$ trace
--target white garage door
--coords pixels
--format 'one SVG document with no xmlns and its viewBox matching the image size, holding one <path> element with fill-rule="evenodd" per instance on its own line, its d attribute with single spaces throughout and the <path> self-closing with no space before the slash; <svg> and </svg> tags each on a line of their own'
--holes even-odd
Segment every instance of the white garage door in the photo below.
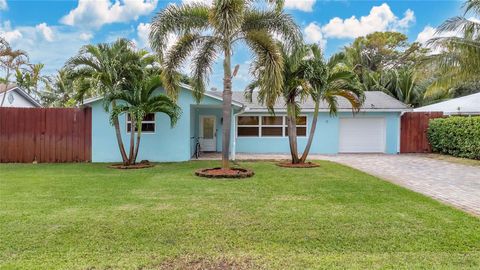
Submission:
<svg viewBox="0 0 480 270">
<path fill-rule="evenodd" d="M 385 152 L 385 122 L 384 118 L 361 118 L 358 117 L 354 118 L 340 118 L 340 125 L 339 152 L 344 153 L 381 153 Z"/>
</svg>

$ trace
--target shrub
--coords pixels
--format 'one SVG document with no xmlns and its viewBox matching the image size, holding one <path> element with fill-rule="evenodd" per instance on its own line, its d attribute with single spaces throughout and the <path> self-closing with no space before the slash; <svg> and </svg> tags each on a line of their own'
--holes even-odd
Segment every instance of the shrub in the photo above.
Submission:
<svg viewBox="0 0 480 270">
<path fill-rule="evenodd" d="M 475 159 L 480 159 L 480 117 L 460 117 L 439 118 L 430 120 L 427 135 L 432 148 L 432 151 L 451 155 L 461 157 Z"/>
</svg>

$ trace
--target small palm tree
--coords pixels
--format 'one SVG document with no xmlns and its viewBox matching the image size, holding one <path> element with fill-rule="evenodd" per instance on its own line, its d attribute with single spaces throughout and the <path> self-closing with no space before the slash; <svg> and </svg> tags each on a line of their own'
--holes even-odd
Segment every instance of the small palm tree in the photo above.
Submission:
<svg viewBox="0 0 480 270">
<path fill-rule="evenodd" d="M 0 82 L 4 83 L 8 85 L 11 81 L 10 76 L 15 73 L 16 70 L 22 66 L 28 64 L 28 56 L 26 52 L 22 50 L 14 50 L 5 39 L 1 38 L 0 41 L 0 69 L 4 70 L 5 76 L 1 78 Z M 0 103 L 0 107 L 2 107 L 4 103 L 6 95 L 5 93 Z"/>
<path fill-rule="evenodd" d="M 105 97 L 111 93 L 122 91 L 129 81 L 134 81 L 153 60 L 146 56 L 149 52 L 141 50 L 135 50 L 133 43 L 126 39 L 120 39 L 110 44 L 103 43 L 95 45 L 87 45 L 81 48 L 78 54 L 67 61 L 66 68 L 74 80 L 74 84 L 76 93 L 76 99 L 81 102 L 85 97 L 94 96 L 101 96 Z M 118 119 L 111 119 L 115 129 L 117 141 L 124 165 L 129 162 L 129 157 L 127 156 L 121 135 L 119 121 Z M 116 106 L 116 99 L 111 99 L 109 103 L 105 103 L 105 110 L 115 110 Z"/>
<path fill-rule="evenodd" d="M 223 108 L 222 157 L 222 168 L 229 169 L 229 154 L 231 131 L 232 75 L 232 66 L 231 59 L 235 48 L 241 41 L 252 51 L 255 62 L 264 68 L 257 73 L 260 91 L 260 98 L 268 104 L 273 106 L 275 100 L 281 93 L 283 81 L 282 77 L 283 61 L 280 50 L 275 42 L 274 35 L 279 34 L 290 49 L 301 41 L 301 32 L 291 17 L 282 12 L 283 0 L 267 1 L 276 3 L 275 9 L 262 10 L 255 8 L 255 0 L 214 0 L 212 5 L 198 4 L 170 5 L 156 15 L 152 23 L 150 38 L 151 47 L 159 53 L 164 59 L 164 67 L 163 76 L 167 93 L 175 98 L 177 94 L 177 70 L 188 57 L 193 54 L 191 81 L 196 99 L 200 100 L 204 92 L 212 66 L 219 55 L 223 55 L 223 67 L 224 71 L 223 86 Z M 168 35 L 173 33 L 180 35 L 179 39 L 166 55 L 162 55 L 166 47 Z"/>
<path fill-rule="evenodd" d="M 165 95 L 161 94 L 159 95 L 155 94 L 155 90 L 162 86 L 162 79 L 158 74 L 145 77 L 141 77 L 133 82 L 128 83 L 128 87 L 124 89 L 107 94 L 106 101 L 110 103 L 118 101 L 123 103 L 114 107 L 110 113 L 110 120 L 112 124 L 122 114 L 129 114 L 131 121 L 131 130 L 130 145 L 128 162 L 124 165 L 134 165 L 138 155 L 142 130 L 142 121 L 147 114 L 160 112 L 168 115 L 171 121 L 171 126 L 174 126 L 181 114 L 181 110 L 172 99 Z M 136 143 L 135 140 L 135 133 L 136 135 Z"/>
<path fill-rule="evenodd" d="M 437 34 L 440 35 L 445 32 L 456 32 L 461 34 L 461 37 L 456 36 L 452 37 L 441 37 L 432 39 L 428 42 L 435 47 L 443 50 L 442 52 L 431 56 L 427 61 L 427 63 L 436 67 L 438 72 L 437 80 L 428 88 L 425 94 L 428 97 L 434 95 L 439 95 L 439 92 L 444 92 L 459 86 L 465 83 L 478 82 L 480 75 L 480 23 L 466 18 L 467 14 L 471 13 L 478 16 L 480 15 L 480 1 L 476 0 L 467 0 L 464 5 L 465 12 L 463 16 L 459 16 L 451 18 L 438 27 Z"/>
<path fill-rule="evenodd" d="M 355 75 L 352 71 L 340 66 L 342 59 L 340 55 L 333 56 L 327 64 L 324 60 L 319 45 L 306 45 L 299 46 L 291 54 L 282 49 L 283 53 L 284 64 L 282 96 L 287 106 L 287 117 L 288 133 L 291 156 L 293 164 L 304 163 L 308 156 L 310 150 L 314 135 L 318 118 L 320 102 L 326 102 L 332 115 L 336 114 L 338 110 L 337 105 L 337 98 L 340 97 L 346 98 L 351 104 L 354 111 L 358 111 L 363 101 L 363 92 L 355 80 Z M 296 121 L 301 111 L 301 103 L 308 98 L 312 98 L 315 102 L 314 115 L 306 147 L 301 157 L 298 154 Z M 258 84 L 258 81 L 254 81 L 247 87 L 246 92 L 247 98 L 251 98 L 251 94 Z M 257 66 L 256 69 L 261 69 L 261 66 Z"/>
</svg>

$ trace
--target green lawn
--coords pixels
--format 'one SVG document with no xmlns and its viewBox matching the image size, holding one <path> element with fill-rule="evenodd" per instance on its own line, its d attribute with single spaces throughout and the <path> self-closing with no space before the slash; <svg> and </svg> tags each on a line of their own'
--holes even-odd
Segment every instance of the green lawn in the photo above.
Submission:
<svg viewBox="0 0 480 270">
<path fill-rule="evenodd" d="M 205 180 L 193 176 L 193 169 L 215 165 L 219 162 L 191 162 L 187 163 L 159 164 L 152 169 L 122 171 L 106 168 L 106 164 L 0 165 L 0 265 L 7 269 L 125 269 L 183 269 L 187 268 L 208 269 L 238 269 L 367 268 L 480 269 L 480 219 L 369 175 L 334 163 L 321 162 L 321 167 L 313 169 L 294 169 L 280 168 L 269 162 L 249 162 L 240 165 L 256 170 L 256 177 L 246 180 Z"/>
</svg>

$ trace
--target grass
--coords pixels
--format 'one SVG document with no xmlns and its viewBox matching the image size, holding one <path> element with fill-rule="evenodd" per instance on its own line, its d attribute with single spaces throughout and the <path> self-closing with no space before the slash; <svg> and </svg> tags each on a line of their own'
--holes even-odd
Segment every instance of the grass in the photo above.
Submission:
<svg viewBox="0 0 480 270">
<path fill-rule="evenodd" d="M 245 162 L 240 165 L 255 170 L 256 176 L 248 180 L 206 180 L 193 176 L 194 169 L 216 165 L 218 162 L 197 162 L 162 164 L 150 169 L 121 171 L 107 168 L 105 164 L 40 164 L 36 165 L 0 164 L 0 266 L 5 269 L 189 269 L 301 269 L 364 268 L 427 269 L 480 269 L 480 219 L 462 212 L 423 196 L 347 167 L 325 161 L 320 163 L 322 167 L 311 169 L 296 169 L 280 168 L 269 162 Z"/>
</svg>

